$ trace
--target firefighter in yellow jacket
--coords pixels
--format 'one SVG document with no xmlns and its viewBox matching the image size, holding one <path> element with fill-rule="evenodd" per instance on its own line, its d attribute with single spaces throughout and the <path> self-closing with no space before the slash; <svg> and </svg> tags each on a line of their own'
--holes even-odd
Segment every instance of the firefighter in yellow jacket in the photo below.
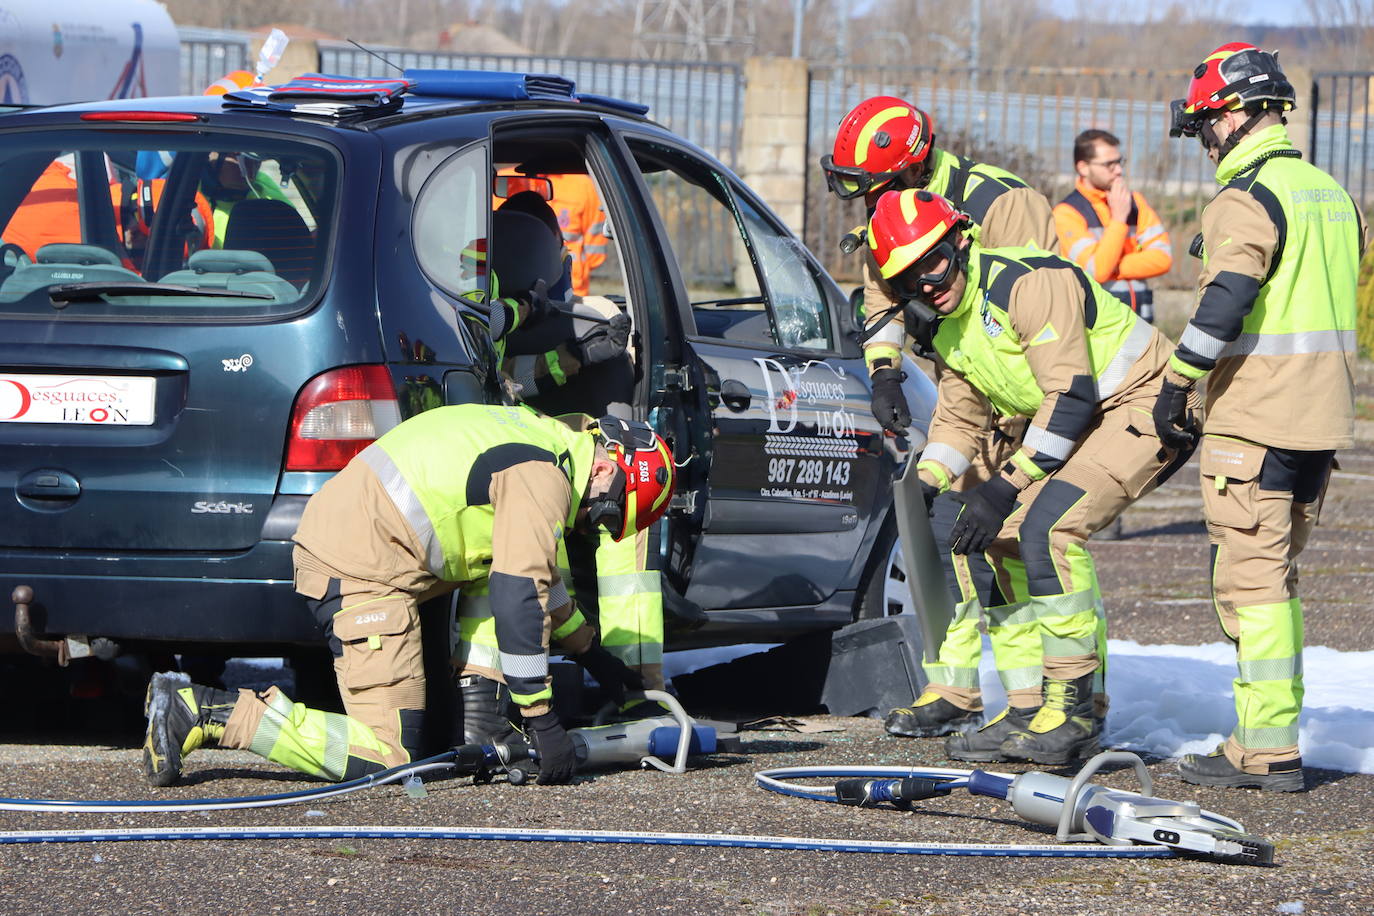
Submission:
<svg viewBox="0 0 1374 916">
<path fill-rule="evenodd" d="M 233 693 L 192 684 L 183 674 L 156 674 L 149 686 L 143 763 L 150 782 L 161 787 L 176 782 L 185 755 L 206 743 L 250 750 L 278 763 L 321 778 L 341 781 L 409 761 L 417 750 L 425 697 L 418 605 L 455 589 L 482 588 L 490 598 L 501 670 L 540 757 L 540 783 L 567 782 L 575 764 L 572 742 L 552 711 L 547 652 L 552 639 L 608 689 L 640 686 L 639 678 L 607 652 L 570 599 L 558 569 L 559 546 L 569 535 L 604 527 L 620 540 L 651 525 L 665 510 L 673 487 L 673 464 L 667 445 L 647 425 L 606 417 L 584 433 L 523 407 L 465 405 L 434 408 L 403 422 L 360 453 L 309 500 L 295 538 L 295 582 L 326 633 L 347 715 L 314 710 L 292 701 L 277 688 Z"/>
<path fill-rule="evenodd" d="M 1170 350 L 1164 338 L 1069 261 L 1033 247 L 987 249 L 966 235 L 967 219 L 945 199 L 920 189 L 883 194 L 871 220 L 867 239 L 879 269 L 894 291 L 926 317 L 932 347 L 942 365 L 938 411 L 917 468 L 923 485 L 942 492 L 981 445 L 992 413 L 1030 419 L 1021 446 L 989 480 L 961 494 L 962 507 L 951 533 L 951 547 L 960 554 L 988 554 L 1001 592 L 1016 601 L 1019 618 L 1032 623 L 1043 647 L 1042 697 L 1035 714 L 1012 707 L 976 734 L 989 759 L 1021 759 L 1057 766 L 1096 751 L 1102 722 L 1094 705 L 1094 679 L 1104 648 L 1099 645 L 1098 584 L 1085 541 L 1161 480 L 1178 457 L 1154 436 L 1151 415 Z"/>
<path fill-rule="evenodd" d="M 922 188 L 945 197 L 970 217 L 969 231 L 987 247 L 1035 245 L 1050 251 L 1057 243 L 1048 200 L 1010 172 L 985 163 L 977 163 L 936 147 L 933 120 L 927 113 L 896 97 L 878 96 L 860 102 L 840 123 L 831 154 L 820 160 L 831 191 L 844 199 L 864 198 L 869 217 L 879 197 L 891 190 Z M 1041 641 L 1033 626 L 1017 618 L 1017 606 L 996 589 L 991 569 L 981 555 L 965 556 L 941 550 L 941 559 L 956 611 L 933 664 L 924 665 L 928 685 L 910 706 L 890 710 L 884 725 L 892 735 L 918 737 L 959 733 L 981 724 L 983 707 L 978 676 L 982 647 L 978 618 L 985 616 L 999 677 L 1014 707 L 1037 707 L 1041 692 Z M 901 350 L 909 344 L 920 355 L 929 356 L 929 343 L 907 334 L 901 303 L 864 247 L 866 361 L 873 380 L 873 412 L 885 429 L 900 435 L 910 423 L 910 414 L 901 389 Z M 945 544 L 960 507 L 956 495 L 985 481 L 1014 452 L 1025 424 L 1021 417 L 992 419 L 981 445 L 970 461 L 953 460 L 953 477 L 945 494 L 928 494 L 931 527 L 937 543 Z M 984 760 L 976 740 L 957 734 L 948 743 L 948 751 L 959 759 Z"/>
<path fill-rule="evenodd" d="M 1303 161 L 1287 135 L 1282 114 L 1295 106 L 1295 92 L 1273 55 L 1241 42 L 1220 46 L 1196 69 L 1185 99 L 1174 101 L 1171 134 L 1200 137 L 1223 188 L 1202 212 L 1202 270 L 1196 308 L 1174 354 L 1154 412 L 1158 433 L 1166 441 L 1177 436 L 1187 393 L 1206 378 L 1206 415 L 1201 452 L 1202 490 L 1212 556 L 1212 594 L 1223 632 L 1236 645 L 1239 674 L 1234 683 L 1237 724 L 1228 739 L 1210 755 L 1186 755 L 1179 764 L 1181 778 L 1194 784 L 1299 791 L 1305 787 L 1297 734 L 1303 694 L 1302 659 L 1303 622 L 1296 561 L 1316 520 L 1336 450 L 1353 445 L 1353 374 L 1356 357 L 1356 285 L 1364 229 L 1352 198 L 1328 175 Z"/>
</svg>

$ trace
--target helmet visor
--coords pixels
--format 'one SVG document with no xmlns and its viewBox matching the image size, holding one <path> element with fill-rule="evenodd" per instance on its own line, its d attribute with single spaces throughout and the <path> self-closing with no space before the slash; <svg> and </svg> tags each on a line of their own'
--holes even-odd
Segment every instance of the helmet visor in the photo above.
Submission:
<svg viewBox="0 0 1374 916">
<path fill-rule="evenodd" d="M 928 304 L 937 295 L 950 287 L 958 266 L 957 248 L 951 235 L 947 235 L 923 256 L 890 281 L 895 291 L 903 298 Z"/>
<path fill-rule="evenodd" d="M 901 171 L 894 171 L 873 173 L 858 167 L 843 167 L 835 164 L 832 156 L 822 156 L 821 166 L 826 176 L 827 184 L 830 190 L 842 199 L 856 199 L 889 183 L 899 175 Z"/>
</svg>

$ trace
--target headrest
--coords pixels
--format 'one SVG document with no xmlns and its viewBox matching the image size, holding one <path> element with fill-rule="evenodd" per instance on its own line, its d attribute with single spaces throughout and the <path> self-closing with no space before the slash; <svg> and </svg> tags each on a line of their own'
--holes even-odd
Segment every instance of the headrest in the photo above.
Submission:
<svg viewBox="0 0 1374 916">
<path fill-rule="evenodd" d="M 562 240 L 539 219 L 526 213 L 499 209 L 493 215 L 493 237 L 490 244 L 489 267 L 496 277 L 499 296 L 517 295 L 529 291 L 540 278 L 551 287 L 557 283 L 563 272 Z"/>
<path fill-rule="evenodd" d="M 68 243 L 51 243 L 41 246 L 36 253 L 35 263 L 46 264 L 65 264 L 123 266 L 117 255 L 99 246 Z"/>
<path fill-rule="evenodd" d="M 193 253 L 188 260 L 187 267 L 198 273 L 217 273 L 240 274 L 255 272 L 274 273 L 274 268 L 270 260 L 260 252 L 247 250 L 223 249 L 207 249 Z"/>
<path fill-rule="evenodd" d="M 548 202 L 539 194 L 534 191 L 527 190 L 518 192 L 505 200 L 497 210 L 526 213 L 539 219 L 553 232 L 561 239 L 562 235 L 562 230 L 555 212 Z"/>
</svg>

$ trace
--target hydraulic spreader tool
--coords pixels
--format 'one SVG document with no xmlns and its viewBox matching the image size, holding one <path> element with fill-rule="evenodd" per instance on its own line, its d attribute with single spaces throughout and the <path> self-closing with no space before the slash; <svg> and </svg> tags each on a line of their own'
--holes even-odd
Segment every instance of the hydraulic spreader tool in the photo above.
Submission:
<svg viewBox="0 0 1374 916">
<path fill-rule="evenodd" d="M 909 811 L 915 802 L 949 795 L 955 789 L 1006 800 L 1018 815 L 1033 823 L 1055 828 L 1058 841 L 1094 841 L 1112 847 L 1152 846 L 1239 864 L 1272 865 L 1275 848 L 1268 840 L 1248 833 L 1239 822 L 1201 808 L 1195 803 L 1166 800 L 1153 796 L 1153 782 L 1142 760 L 1133 753 L 1116 751 L 1097 754 L 1072 779 L 1036 771 L 1014 775 L 968 770 L 865 767 L 843 770 L 826 767 L 799 767 L 764 771 L 755 775 L 761 787 L 785 794 L 863 807 L 886 805 Z M 1140 780 L 1142 792 L 1124 791 L 1087 782 L 1104 764 L 1130 763 Z M 786 780 L 802 778 L 831 778 L 845 776 L 830 787 L 800 785 Z"/>
</svg>

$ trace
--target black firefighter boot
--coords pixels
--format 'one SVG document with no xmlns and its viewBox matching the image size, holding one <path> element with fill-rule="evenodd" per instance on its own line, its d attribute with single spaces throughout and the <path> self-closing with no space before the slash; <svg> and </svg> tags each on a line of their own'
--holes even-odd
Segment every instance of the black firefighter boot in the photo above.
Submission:
<svg viewBox="0 0 1374 916">
<path fill-rule="evenodd" d="M 884 722 L 886 730 L 889 734 L 908 737 L 931 737 L 961 732 L 976 726 L 981 719 L 981 712 L 967 710 L 956 706 L 938 694 L 931 691 L 925 691 L 908 707 L 895 708 L 889 711 Z"/>
<path fill-rule="evenodd" d="M 1001 751 L 1002 743 L 1015 731 L 1025 729 L 1039 710 L 1040 706 L 1026 707 L 1009 706 L 990 722 L 977 731 L 953 735 L 945 741 L 946 756 L 956 760 L 979 762 L 994 762 L 1006 760 Z"/>
<path fill-rule="evenodd" d="M 478 675 L 469 675 L 458 678 L 457 682 L 462 699 L 464 743 L 481 745 L 504 743 L 521 739 L 515 732 L 506 713 L 506 693 L 504 685 L 494 680 Z"/>
<path fill-rule="evenodd" d="M 1099 737 L 1103 723 L 1094 715 L 1093 684 L 1093 671 L 1072 680 L 1046 679 L 1043 705 L 1027 727 L 1015 731 L 1002 743 L 1001 752 L 1007 760 L 1026 760 L 1043 765 L 1062 766 L 1080 757 L 1087 757 L 1100 752 Z"/>
<path fill-rule="evenodd" d="M 1236 768 L 1226 756 L 1223 745 L 1217 747 L 1210 755 L 1188 754 L 1181 759 L 1178 768 L 1181 777 L 1185 782 L 1197 785 L 1227 787 L 1253 787 L 1266 791 L 1297 792 L 1305 790 L 1305 784 L 1301 756 L 1268 765 L 1266 774 L 1251 774 Z"/>
<path fill-rule="evenodd" d="M 145 715 L 148 721 L 143 751 L 143 763 L 146 777 L 152 786 L 165 787 L 174 784 L 181 774 L 183 758 L 197 748 L 219 742 L 239 693 L 193 684 L 187 674 L 176 672 L 153 674 L 145 697 Z"/>
</svg>

